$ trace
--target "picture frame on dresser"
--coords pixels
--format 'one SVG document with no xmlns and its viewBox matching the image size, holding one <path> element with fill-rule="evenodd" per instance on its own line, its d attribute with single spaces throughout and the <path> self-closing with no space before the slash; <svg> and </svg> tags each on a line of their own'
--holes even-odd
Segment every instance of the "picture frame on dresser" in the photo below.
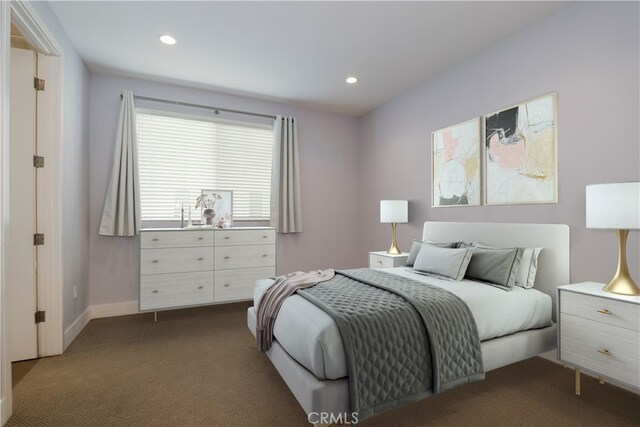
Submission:
<svg viewBox="0 0 640 427">
<path fill-rule="evenodd" d="M 215 228 L 229 228 L 233 227 L 233 190 L 202 189 L 201 194 L 197 200 L 197 206 L 201 208 L 201 224 L 211 226 Z"/>
</svg>

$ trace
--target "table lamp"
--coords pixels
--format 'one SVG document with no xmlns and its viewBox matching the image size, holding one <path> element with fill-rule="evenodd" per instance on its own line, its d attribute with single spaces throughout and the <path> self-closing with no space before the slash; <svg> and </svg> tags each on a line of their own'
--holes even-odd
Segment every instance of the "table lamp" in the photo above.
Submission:
<svg viewBox="0 0 640 427">
<path fill-rule="evenodd" d="M 404 200 L 380 200 L 380 223 L 391 223 L 392 229 L 392 240 L 391 245 L 387 253 L 390 254 L 401 254 L 401 252 L 397 245 L 396 236 L 396 227 L 397 223 L 408 223 L 408 201 Z"/>
<path fill-rule="evenodd" d="M 628 183 L 619 183 L 586 185 L 586 227 L 596 229 L 615 229 L 618 237 L 618 264 L 616 274 L 602 290 L 608 292 L 626 295 L 640 295 L 640 289 L 631 276 L 627 266 L 626 249 L 626 243 L 629 230 L 640 230 L 640 182 L 632 182 Z"/>
</svg>

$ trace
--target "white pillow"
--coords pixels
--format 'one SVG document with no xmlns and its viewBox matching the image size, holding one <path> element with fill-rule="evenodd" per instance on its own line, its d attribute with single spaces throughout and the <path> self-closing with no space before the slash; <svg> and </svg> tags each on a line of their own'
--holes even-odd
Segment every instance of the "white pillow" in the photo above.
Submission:
<svg viewBox="0 0 640 427">
<path fill-rule="evenodd" d="M 423 244 L 416 258 L 414 265 L 414 269 L 421 272 L 431 273 L 451 278 L 458 281 L 463 279 L 473 253 L 474 248 L 464 248 L 458 249 L 448 248 L 444 248 Z"/>
<path fill-rule="evenodd" d="M 538 257 L 543 248 L 523 248 L 523 252 L 516 276 L 515 285 L 526 289 L 533 288 L 537 271 Z M 479 242 L 473 242 L 473 245 L 482 248 L 490 248 L 494 249 L 498 247 L 483 244 Z"/>
</svg>

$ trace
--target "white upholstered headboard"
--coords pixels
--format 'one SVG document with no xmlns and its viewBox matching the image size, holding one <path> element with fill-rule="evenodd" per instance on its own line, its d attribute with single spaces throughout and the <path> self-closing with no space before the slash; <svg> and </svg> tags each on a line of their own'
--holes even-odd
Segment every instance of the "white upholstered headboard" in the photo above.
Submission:
<svg viewBox="0 0 640 427">
<path fill-rule="evenodd" d="M 538 259 L 538 268 L 534 288 L 551 296 L 553 303 L 554 321 L 556 308 L 556 288 L 561 285 L 569 284 L 570 276 L 570 230 L 568 225 L 562 224 L 538 224 L 492 223 L 443 222 L 429 221 L 424 223 L 423 240 L 440 241 L 444 242 L 459 241 L 471 242 L 476 241 L 489 245 L 507 247 L 540 247 L 544 248 Z"/>
</svg>

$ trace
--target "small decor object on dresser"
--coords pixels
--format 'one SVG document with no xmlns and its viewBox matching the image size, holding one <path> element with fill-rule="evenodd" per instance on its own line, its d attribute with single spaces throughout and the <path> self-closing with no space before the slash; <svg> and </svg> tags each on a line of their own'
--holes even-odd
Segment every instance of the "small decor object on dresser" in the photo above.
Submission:
<svg viewBox="0 0 640 427">
<path fill-rule="evenodd" d="M 557 203 L 557 116 L 556 112 L 557 94 L 552 93 L 500 111 L 484 115 L 485 170 L 485 204 L 490 205 L 548 203 Z"/>
<path fill-rule="evenodd" d="M 203 189 L 200 196 L 196 200 L 196 208 L 200 208 L 202 213 L 202 225 L 212 226 L 216 228 L 230 228 L 233 224 L 233 192 L 226 190 L 209 190 Z"/>
<path fill-rule="evenodd" d="M 467 121 L 432 133 L 432 207 L 459 206 L 477 206 L 481 204 L 480 189 L 480 121 L 478 117 Z"/>
<path fill-rule="evenodd" d="M 575 367 L 575 394 L 580 396 L 580 371 L 584 370 L 598 376 L 602 384 L 607 379 L 640 391 L 640 297 L 615 294 L 603 291 L 603 283 L 585 282 L 583 283 L 559 286 L 557 299 L 559 310 L 558 357 L 562 362 Z"/>
</svg>

